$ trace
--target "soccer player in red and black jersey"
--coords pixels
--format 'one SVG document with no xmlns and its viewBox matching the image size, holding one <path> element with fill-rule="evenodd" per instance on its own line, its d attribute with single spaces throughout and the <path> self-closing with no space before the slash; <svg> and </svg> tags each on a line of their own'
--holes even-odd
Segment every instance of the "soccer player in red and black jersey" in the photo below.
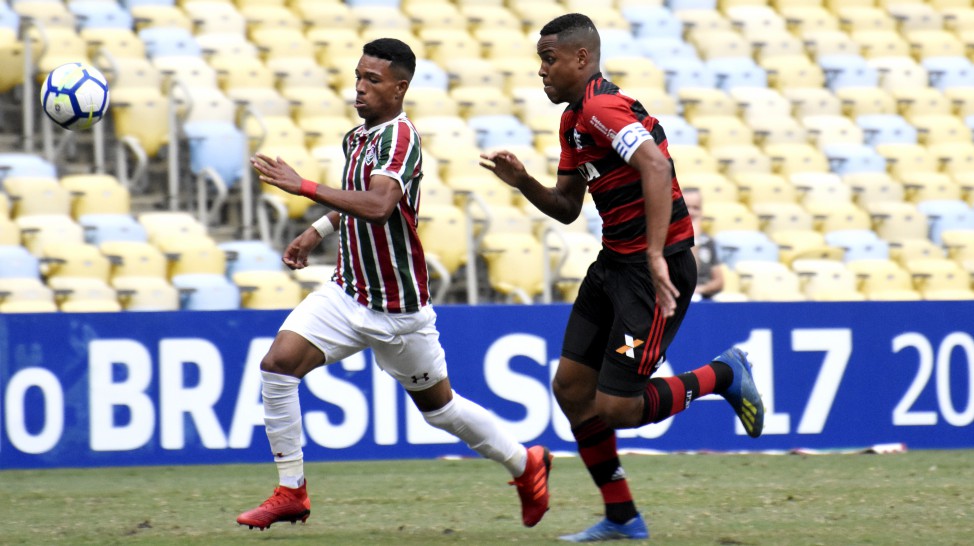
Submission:
<svg viewBox="0 0 974 546">
<path fill-rule="evenodd" d="M 560 125 L 561 158 L 555 187 L 546 187 L 530 176 L 516 156 L 506 151 L 482 155 L 482 165 L 519 191 L 543 213 L 567 224 L 579 217 L 585 190 L 591 194 L 602 220 L 603 248 L 583 281 L 568 322 L 553 391 L 572 427 L 582 460 L 602 493 L 606 518 L 584 531 L 560 538 L 573 542 L 648 538 L 649 532 L 633 501 L 617 454 L 615 429 L 637 427 L 662 420 L 687 408 L 692 400 L 714 392 L 727 399 L 752 437 L 761 435 L 764 409 L 744 353 L 733 347 L 700 368 L 675 377 L 652 378 L 687 311 L 696 283 L 696 264 L 692 254 L 693 228 L 667 148 L 665 131 L 637 100 L 629 97 L 600 73 L 600 35 L 589 17 L 580 14 L 564 14 L 542 27 L 536 49 L 541 61 L 539 73 L 546 94 L 553 103 L 567 103 Z"/>
</svg>

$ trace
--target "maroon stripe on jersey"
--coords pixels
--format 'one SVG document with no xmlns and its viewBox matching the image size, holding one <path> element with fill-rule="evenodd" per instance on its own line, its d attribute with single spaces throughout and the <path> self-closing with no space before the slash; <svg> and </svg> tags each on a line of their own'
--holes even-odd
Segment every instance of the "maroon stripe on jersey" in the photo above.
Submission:
<svg viewBox="0 0 974 546">
<path fill-rule="evenodd" d="M 401 120 L 397 129 L 397 140 L 394 146 L 395 150 L 406 150 L 408 147 L 413 134 L 408 125 Z M 384 169 L 390 171 L 399 173 L 403 168 L 403 162 L 407 155 L 405 154 L 396 154 Z"/>
<path fill-rule="evenodd" d="M 354 271 L 356 282 L 355 290 L 357 295 L 357 301 L 363 305 L 368 305 L 367 292 L 367 287 L 365 283 L 365 273 L 361 266 L 361 261 L 353 258 L 351 260 L 351 264 Z M 358 248 L 358 235 L 354 229 L 349 229 L 349 249 L 353 250 Z"/>
<path fill-rule="evenodd" d="M 419 203 L 418 203 L 415 211 L 405 206 L 400 206 L 400 211 L 404 219 L 404 221 L 411 234 L 411 239 L 418 242 L 412 246 L 412 260 L 414 264 L 426 264 L 425 253 L 416 229 L 418 218 Z M 413 269 L 416 279 L 416 283 L 420 288 L 419 297 L 422 305 L 426 305 L 430 299 L 428 287 L 429 283 L 428 267 L 417 267 Z"/>
<path fill-rule="evenodd" d="M 653 319 L 643 351 L 642 357 L 638 369 L 638 373 L 642 375 L 650 375 L 654 367 L 660 356 L 660 348 L 662 337 L 665 327 L 666 320 L 657 303 L 654 307 Z"/>
<path fill-rule="evenodd" d="M 377 261 L 376 265 L 382 278 L 382 285 L 385 290 L 385 298 L 387 303 L 387 307 L 390 312 L 401 312 L 401 294 L 393 262 L 383 259 Z M 370 224 L 368 228 L 371 231 L 374 242 L 377 248 L 386 248 L 390 245 L 387 236 L 386 238 L 385 226 L 378 226 Z"/>
</svg>

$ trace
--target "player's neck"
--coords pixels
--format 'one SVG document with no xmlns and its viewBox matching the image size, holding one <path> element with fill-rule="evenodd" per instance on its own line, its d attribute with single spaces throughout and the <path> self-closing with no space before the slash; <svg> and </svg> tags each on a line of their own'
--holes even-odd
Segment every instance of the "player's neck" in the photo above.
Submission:
<svg viewBox="0 0 974 546">
<path fill-rule="evenodd" d="M 395 119 L 400 116 L 404 112 L 401 108 L 394 113 L 387 114 L 370 119 L 364 120 L 364 127 L 366 130 L 370 130 L 375 127 L 379 126 Z"/>
</svg>

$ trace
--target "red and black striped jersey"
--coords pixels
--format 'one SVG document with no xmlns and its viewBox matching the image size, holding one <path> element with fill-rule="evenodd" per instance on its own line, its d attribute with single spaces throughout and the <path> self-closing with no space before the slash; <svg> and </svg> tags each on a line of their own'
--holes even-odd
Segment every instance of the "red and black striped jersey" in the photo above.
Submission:
<svg viewBox="0 0 974 546">
<path fill-rule="evenodd" d="M 393 313 L 414 312 L 429 303 L 428 272 L 424 252 L 417 233 L 417 225 L 422 167 L 421 139 L 418 132 L 404 113 L 396 118 L 370 129 L 358 126 L 346 134 L 342 143 L 346 161 L 343 176 L 343 189 L 347 191 L 367 191 L 373 175 L 385 175 L 400 182 L 403 194 L 388 221 L 384 225 L 373 224 L 346 214 L 341 214 L 338 229 L 340 239 L 337 265 L 333 280 L 360 303 L 378 311 Z"/>
<path fill-rule="evenodd" d="M 666 158 L 670 158 L 665 134 L 657 119 L 649 115 L 638 101 L 623 94 L 616 85 L 597 74 L 588 82 L 583 98 L 567 107 L 561 118 L 560 133 L 561 155 L 558 170 L 560 174 L 573 174 L 577 171 L 585 180 L 602 220 L 602 247 L 620 255 L 641 255 L 644 260 L 647 247 L 644 197 L 640 173 L 627 162 L 641 143 L 652 139 Z M 665 243 L 664 254 L 669 255 L 693 245 L 693 228 L 671 160 L 672 177 L 671 194 L 673 203 L 669 227 Z"/>
</svg>

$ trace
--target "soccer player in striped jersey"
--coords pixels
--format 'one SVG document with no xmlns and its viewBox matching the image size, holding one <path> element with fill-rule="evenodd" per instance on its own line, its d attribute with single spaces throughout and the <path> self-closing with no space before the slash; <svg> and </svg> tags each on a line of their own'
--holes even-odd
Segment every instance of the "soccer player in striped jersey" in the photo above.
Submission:
<svg viewBox="0 0 974 546">
<path fill-rule="evenodd" d="M 282 258 L 292 269 L 307 266 L 309 254 L 328 233 L 339 232 L 339 254 L 333 281 L 307 297 L 287 316 L 261 365 L 265 429 L 279 472 L 279 486 L 263 504 L 238 516 L 237 523 L 263 529 L 278 521 L 305 521 L 310 513 L 301 446 L 302 421 L 298 393 L 299 382 L 311 370 L 340 360 L 371 347 L 378 366 L 401 383 L 428 423 L 455 435 L 478 453 L 503 465 L 511 474 L 522 504 L 522 522 L 529 527 L 537 525 L 549 507 L 547 480 L 552 458 L 543 446 L 524 447 L 487 410 L 452 391 L 430 301 L 426 261 L 416 228 L 423 166 L 420 136 L 402 110 L 403 99 L 415 70 L 416 57 L 405 42 L 383 38 L 366 44 L 356 68 L 355 107 L 364 123 L 348 132 L 342 141 L 346 159 L 342 189 L 329 188 L 304 179 L 283 160 L 258 154 L 251 160 L 262 181 L 293 194 L 302 195 L 333 209 L 289 244 Z"/>
<path fill-rule="evenodd" d="M 581 14 L 567 14 L 554 19 L 541 29 L 537 49 L 544 92 L 553 103 L 567 103 L 560 125 L 561 156 L 555 187 L 545 187 L 527 173 L 522 163 L 507 150 L 482 155 L 482 165 L 519 191 L 542 212 L 568 225 L 579 216 L 585 191 L 590 193 L 601 217 L 603 249 L 583 280 L 566 328 L 559 366 L 553 381 L 554 394 L 571 425 L 582 460 L 603 497 L 606 518 L 586 530 L 560 538 L 572 542 L 649 538 L 648 528 L 636 508 L 617 454 L 615 429 L 637 427 L 662 420 L 687 408 L 694 399 L 715 392 L 727 399 L 752 437 L 761 435 L 764 409 L 744 353 L 733 347 L 700 368 L 675 377 L 652 378 L 687 311 L 696 283 L 696 264 L 692 253 L 693 229 L 667 148 L 665 131 L 637 100 L 629 97 L 600 73 L 600 35 L 589 17 Z"/>
</svg>

